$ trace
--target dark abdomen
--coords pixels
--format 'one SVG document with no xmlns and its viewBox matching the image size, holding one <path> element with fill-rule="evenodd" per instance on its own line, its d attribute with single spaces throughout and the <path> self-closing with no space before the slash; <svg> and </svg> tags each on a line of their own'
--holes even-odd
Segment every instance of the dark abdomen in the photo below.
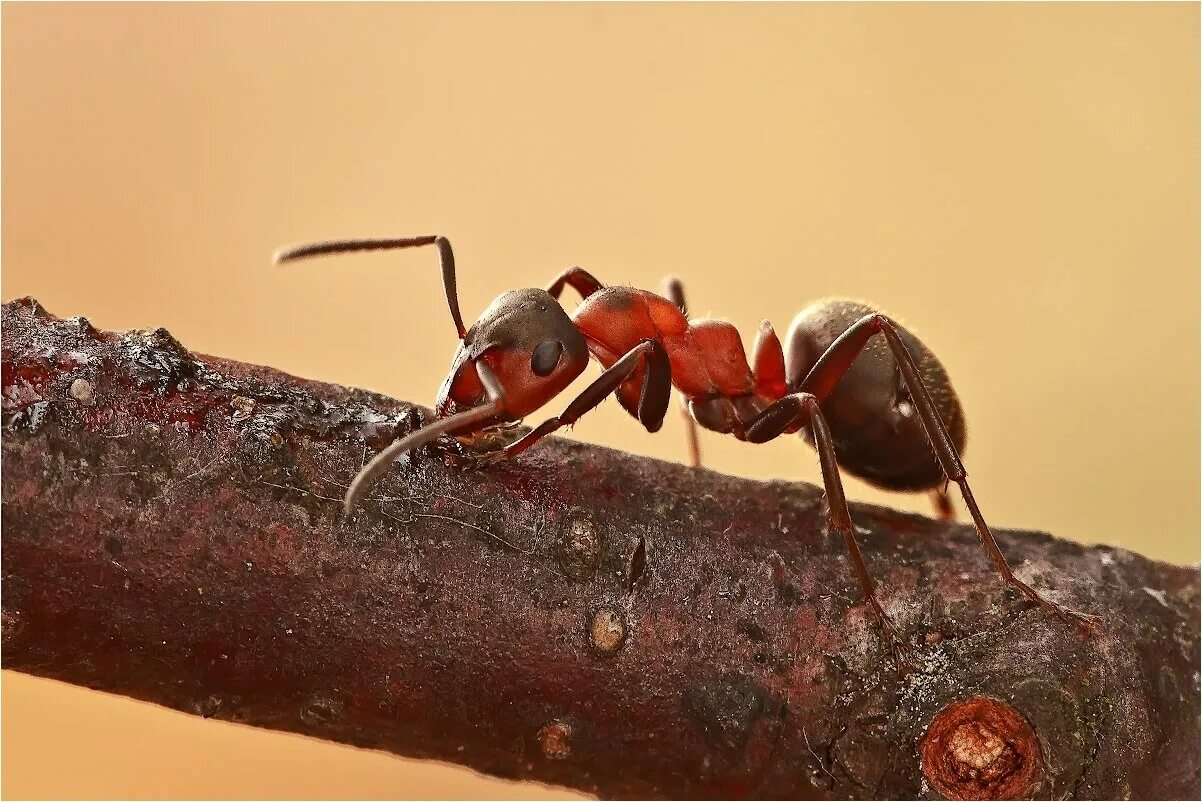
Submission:
<svg viewBox="0 0 1202 802">
<path fill-rule="evenodd" d="M 945 479 L 929 445 L 922 423 L 903 384 L 897 364 L 883 336 L 877 335 L 870 340 L 830 396 L 821 405 L 834 439 L 839 464 L 850 472 L 884 489 L 914 491 L 939 487 Z M 786 338 L 787 372 L 790 390 L 796 390 L 819 357 L 849 326 L 878 310 L 860 302 L 836 299 L 820 301 L 803 310 L 794 320 Z M 963 453 L 966 440 L 966 421 L 946 371 L 931 351 L 909 332 L 900 328 L 901 337 L 916 362 L 924 382 L 957 450 Z"/>
</svg>

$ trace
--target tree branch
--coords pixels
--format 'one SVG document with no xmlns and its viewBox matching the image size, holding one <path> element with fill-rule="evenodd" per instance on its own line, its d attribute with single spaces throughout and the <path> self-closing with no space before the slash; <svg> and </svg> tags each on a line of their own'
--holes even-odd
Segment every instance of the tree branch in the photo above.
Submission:
<svg viewBox="0 0 1202 802">
<path fill-rule="evenodd" d="M 806 484 L 753 482 L 556 439 L 512 463 L 468 473 L 426 455 L 402 459 L 349 522 L 340 519 L 340 499 L 362 460 L 414 425 L 412 405 L 187 351 L 164 330 L 101 334 L 82 319 L 58 320 L 27 298 L 6 304 L 3 323 L 3 666 L 138 698 L 194 713 L 471 766 L 489 774 L 563 784 L 607 797 L 839 797 L 990 796 L 1198 798 L 1199 574 L 1108 547 L 1085 547 L 1033 533 L 1001 532 L 999 539 L 1024 580 L 1077 608 L 1105 616 L 1104 632 L 1093 636 L 1010 595 L 996 578 L 971 529 L 862 504 L 853 508 L 870 568 L 916 654 L 916 671 L 900 679 L 859 594 L 842 544 L 826 534 L 820 490 Z"/>
</svg>

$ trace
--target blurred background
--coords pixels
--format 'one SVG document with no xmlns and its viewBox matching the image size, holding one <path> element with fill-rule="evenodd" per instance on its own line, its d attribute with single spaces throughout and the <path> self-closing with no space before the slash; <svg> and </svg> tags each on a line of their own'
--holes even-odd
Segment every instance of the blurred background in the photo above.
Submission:
<svg viewBox="0 0 1202 802">
<path fill-rule="evenodd" d="M 268 259 L 276 246 L 325 237 L 446 233 L 456 246 L 463 311 L 470 319 L 503 289 L 544 285 L 559 269 L 579 263 L 605 281 L 655 289 L 668 272 L 684 278 L 694 316 L 726 317 L 751 338 L 764 317 L 782 331 L 810 300 L 833 295 L 865 299 L 911 326 L 947 365 L 969 415 L 968 467 L 985 514 L 995 524 L 1128 547 L 1158 559 L 1196 564 L 1199 550 L 1199 12 L 1196 4 L 935 5 L 135 5 L 3 5 L 3 298 L 32 294 L 58 316 L 86 315 L 102 329 L 166 326 L 189 348 L 430 403 L 456 346 L 432 251 L 352 256 L 274 269 Z M 7 672 L 3 676 L 3 793 L 4 797 L 562 797 L 568 792 L 494 781 L 465 771 L 211 721 Z M 814 454 L 795 438 L 757 447 L 706 435 L 702 447 L 708 467 L 749 476 L 819 480 Z M 613 403 L 584 419 L 570 436 L 673 461 L 687 458 L 679 416 L 651 437 Z M 849 480 L 852 498 L 928 512 L 928 498 L 888 495 Z"/>
</svg>

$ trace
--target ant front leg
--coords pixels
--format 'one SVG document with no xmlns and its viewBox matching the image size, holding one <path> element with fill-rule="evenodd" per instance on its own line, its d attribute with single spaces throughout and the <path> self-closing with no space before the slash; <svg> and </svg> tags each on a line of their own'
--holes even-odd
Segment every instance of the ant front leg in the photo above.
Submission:
<svg viewBox="0 0 1202 802">
<path fill-rule="evenodd" d="M 593 409 L 620 386 L 642 365 L 646 367 L 637 410 L 638 419 L 649 432 L 659 431 L 669 401 L 672 388 L 670 361 L 662 345 L 654 340 L 643 340 L 608 368 L 558 415 L 548 419 L 519 439 L 500 450 L 481 457 L 480 464 L 490 464 L 514 457 L 538 443 L 542 438 L 566 426 L 571 426 L 582 416 Z"/>
<path fill-rule="evenodd" d="M 870 605 L 888 634 L 895 663 L 900 673 L 906 673 L 910 664 L 907 649 L 898 627 L 881 605 L 872 580 L 854 534 L 854 526 L 847 503 L 831 433 L 815 396 L 804 391 L 787 395 L 767 407 L 748 424 L 746 434 L 749 442 L 762 443 L 793 430 L 800 424 L 809 426 L 819 458 L 827 505 L 828 526 L 843 535 L 865 600 Z"/>
<path fill-rule="evenodd" d="M 1100 618 L 1065 607 L 1045 598 L 1015 575 L 978 507 L 967 480 L 967 474 L 948 429 L 941 418 L 912 355 L 903 341 L 899 328 L 890 318 L 878 313 L 863 315 L 830 345 L 813 366 L 798 387 L 798 391 L 811 393 L 822 402 L 831 394 L 873 336 L 879 333 L 883 336 L 895 360 L 903 381 L 924 428 L 930 445 L 946 479 L 957 484 L 981 541 L 999 573 L 1006 582 L 1021 592 L 1023 596 L 1047 610 L 1068 617 L 1091 627 L 1096 627 L 1100 622 Z"/>
<path fill-rule="evenodd" d="M 689 409 L 687 399 L 682 396 L 680 406 L 685 424 L 690 463 L 694 467 L 700 467 L 702 463 L 699 440 L 698 426 Z M 688 311 L 682 283 L 675 277 L 669 276 L 664 283 L 664 294 L 681 312 L 687 319 Z"/>
</svg>

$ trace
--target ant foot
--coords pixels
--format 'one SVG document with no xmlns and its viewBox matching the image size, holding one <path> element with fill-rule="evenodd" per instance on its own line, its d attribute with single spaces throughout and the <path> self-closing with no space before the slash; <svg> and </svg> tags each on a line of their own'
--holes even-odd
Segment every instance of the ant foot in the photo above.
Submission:
<svg viewBox="0 0 1202 802">
<path fill-rule="evenodd" d="M 938 520 L 951 522 L 955 522 L 957 517 L 956 511 L 944 487 L 944 489 L 932 491 L 932 503 Z"/>
<path fill-rule="evenodd" d="M 1095 634 L 1101 632 L 1103 619 L 1099 616 L 1082 612 L 1049 600 L 1021 581 L 1014 579 L 1012 582 L 1025 598 L 1047 611 L 1054 614 L 1071 620 L 1083 629 Z"/>
<path fill-rule="evenodd" d="M 477 470 L 491 466 L 507 460 L 510 456 L 502 449 L 496 449 L 488 451 L 471 451 L 461 446 L 453 454 L 445 453 L 444 458 L 449 465 L 470 471 Z"/>
<path fill-rule="evenodd" d="M 1086 613 L 1064 606 L 1045 601 L 1041 606 L 1052 613 L 1069 619 L 1076 623 L 1080 628 L 1094 634 L 1101 633 L 1103 620 L 1101 616 Z"/>
<path fill-rule="evenodd" d="M 904 677 L 914 670 L 914 655 L 897 626 L 875 599 L 871 599 L 868 604 L 873 610 L 881 626 L 883 637 L 886 641 L 899 677 Z"/>
<path fill-rule="evenodd" d="M 448 467 L 471 467 L 471 461 L 474 456 L 458 438 L 448 434 L 442 434 L 425 446 L 432 455 L 439 456 Z"/>
<path fill-rule="evenodd" d="M 904 678 L 910 674 L 915 670 L 915 660 L 913 652 L 907 644 L 894 636 L 890 636 L 890 648 L 892 659 L 896 669 L 899 678 Z"/>
<path fill-rule="evenodd" d="M 509 454 L 503 449 L 495 449 L 497 450 L 474 454 L 472 458 L 472 469 L 478 469 L 483 468 L 498 464 L 509 459 Z"/>
<path fill-rule="evenodd" d="M 415 406 L 410 406 L 402 416 L 402 422 L 405 427 L 402 433 L 398 433 L 397 437 L 405 436 L 412 433 L 425 426 L 427 422 L 425 413 L 421 407 Z"/>
<path fill-rule="evenodd" d="M 411 406 L 402 416 L 395 435 L 395 439 L 410 435 L 436 420 L 436 416 L 432 417 L 422 408 L 417 406 Z M 452 436 L 443 434 L 422 446 L 417 452 L 426 457 L 445 457 L 448 451 L 461 450 L 461 445 Z"/>
</svg>

